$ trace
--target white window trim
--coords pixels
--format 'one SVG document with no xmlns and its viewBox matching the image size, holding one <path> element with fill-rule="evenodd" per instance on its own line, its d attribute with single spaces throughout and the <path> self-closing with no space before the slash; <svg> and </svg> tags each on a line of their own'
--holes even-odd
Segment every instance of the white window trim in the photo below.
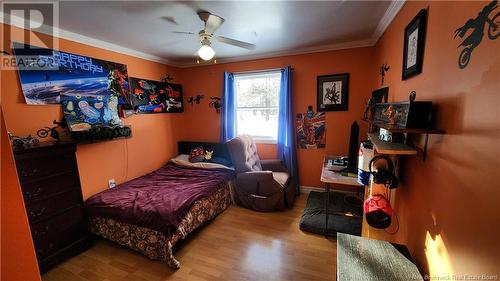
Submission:
<svg viewBox="0 0 500 281">
<path fill-rule="evenodd" d="M 281 76 L 281 70 L 273 70 L 271 71 L 264 71 L 260 72 L 260 71 L 245 73 L 234 73 L 234 81 L 239 80 L 248 79 L 252 79 L 264 76 L 266 77 L 272 75 Z M 257 143 L 272 144 L 277 144 L 277 135 L 276 138 L 265 136 L 257 136 L 251 135 L 252 139 Z M 243 107 L 249 109 L 278 109 L 278 116 L 279 114 L 279 101 L 277 107 Z M 235 122 L 236 128 L 236 132 L 238 132 L 238 121 Z M 236 97 L 235 102 L 237 102 L 238 97 L 236 91 Z M 235 107 L 236 112 L 241 108 Z"/>
</svg>

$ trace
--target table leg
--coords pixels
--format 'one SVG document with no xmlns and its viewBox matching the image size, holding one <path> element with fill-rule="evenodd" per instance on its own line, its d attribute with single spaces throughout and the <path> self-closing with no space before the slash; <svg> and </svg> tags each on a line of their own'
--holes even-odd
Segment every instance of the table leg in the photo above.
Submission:
<svg viewBox="0 0 500 281">
<path fill-rule="evenodd" d="M 330 184 L 328 183 L 326 184 L 326 188 L 325 211 L 325 236 L 329 235 L 328 234 L 328 230 L 329 206 L 330 188 Z"/>
</svg>

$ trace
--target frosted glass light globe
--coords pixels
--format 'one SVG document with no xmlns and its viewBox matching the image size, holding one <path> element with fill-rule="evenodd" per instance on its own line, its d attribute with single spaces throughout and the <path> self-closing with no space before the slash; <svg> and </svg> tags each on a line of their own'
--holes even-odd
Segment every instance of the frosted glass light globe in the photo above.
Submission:
<svg viewBox="0 0 500 281">
<path fill-rule="evenodd" d="M 210 60 L 214 57 L 215 53 L 215 51 L 208 45 L 202 45 L 198 51 L 197 53 L 201 59 L 205 60 L 206 61 Z"/>
</svg>

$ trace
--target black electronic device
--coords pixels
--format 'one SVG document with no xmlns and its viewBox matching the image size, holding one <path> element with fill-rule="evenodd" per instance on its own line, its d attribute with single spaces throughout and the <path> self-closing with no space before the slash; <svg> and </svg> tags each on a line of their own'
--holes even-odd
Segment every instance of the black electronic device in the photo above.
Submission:
<svg viewBox="0 0 500 281">
<path fill-rule="evenodd" d="M 348 173 L 355 174 L 357 175 L 358 171 L 358 166 L 359 144 L 359 126 L 355 120 L 351 126 L 350 132 L 349 149 L 347 168 Z"/>
<path fill-rule="evenodd" d="M 398 178 L 394 174 L 394 164 L 390 158 L 386 156 L 382 155 L 377 155 L 371 159 L 369 165 L 370 173 L 372 174 L 374 183 L 379 184 L 383 184 L 391 189 L 397 188 L 399 186 L 399 182 Z M 377 162 L 382 160 L 385 160 L 387 164 L 386 168 L 382 170 L 379 166 L 375 172 L 374 170 L 374 166 Z"/>
</svg>

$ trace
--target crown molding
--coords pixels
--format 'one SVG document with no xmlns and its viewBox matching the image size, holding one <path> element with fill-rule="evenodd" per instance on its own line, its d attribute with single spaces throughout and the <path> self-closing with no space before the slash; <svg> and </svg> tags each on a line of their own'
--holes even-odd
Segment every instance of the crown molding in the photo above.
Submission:
<svg viewBox="0 0 500 281">
<path fill-rule="evenodd" d="M 57 38 L 71 41 L 119 53 L 151 61 L 169 65 L 176 66 L 170 63 L 167 59 L 125 47 L 116 44 L 93 38 L 77 33 L 62 29 L 48 26 L 44 24 L 36 31 L 44 34 L 51 35 Z M 24 29 L 24 19 L 16 16 L 10 15 L 11 21 L 7 24 L 5 14 L 2 12 L 0 15 L 0 23 L 11 25 Z M 39 24 L 38 22 L 31 21 L 34 23 Z"/>
<path fill-rule="evenodd" d="M 392 1 L 386 11 L 386 12 L 379 22 L 379 23 L 372 37 L 373 44 L 375 45 L 388 27 L 393 20 L 399 12 L 406 2 L 406 0 L 399 0 L 395 1 Z"/>
<path fill-rule="evenodd" d="M 374 46 L 378 41 L 400 10 L 404 5 L 406 0 L 391 1 L 391 2 L 384 15 L 379 22 L 371 39 L 310 47 L 300 48 L 293 50 L 284 50 L 260 54 L 218 59 L 218 64 L 271 58 L 276 57 L 289 56 L 348 49 Z M 92 38 L 81 34 L 58 28 L 53 28 L 43 24 L 37 31 L 60 38 L 127 55 L 147 60 L 164 64 L 175 67 L 185 68 L 210 65 L 212 64 L 196 64 L 193 57 L 193 62 L 183 62 L 171 60 L 154 55 L 139 51 L 101 40 Z M 20 28 L 24 28 L 24 20 L 16 16 L 11 16 L 11 24 Z M 0 12 L 0 23 L 6 24 L 4 14 Z"/>
<path fill-rule="evenodd" d="M 291 51 L 289 50 L 285 50 L 254 55 L 242 56 L 227 58 L 217 59 L 217 64 L 218 64 L 247 61 L 272 58 L 278 57 L 299 55 L 331 51 L 356 48 L 369 47 L 374 45 L 372 39 L 368 40 L 355 41 L 333 44 L 312 47 L 308 47 L 296 49 Z M 181 68 L 186 68 L 200 66 L 214 65 L 210 63 L 204 63 L 198 64 L 194 62 L 176 62 L 177 66 Z"/>
</svg>

